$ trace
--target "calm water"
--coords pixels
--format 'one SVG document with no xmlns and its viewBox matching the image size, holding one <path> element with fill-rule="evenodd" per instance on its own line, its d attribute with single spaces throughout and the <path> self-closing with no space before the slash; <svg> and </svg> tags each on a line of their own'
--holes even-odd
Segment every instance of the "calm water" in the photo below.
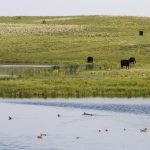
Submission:
<svg viewBox="0 0 150 150">
<path fill-rule="evenodd" d="M 25 65 L 21 64 L 23 65 L 19 64 L 14 64 L 10 65 L 12 64 L 8 65 L 4 64 L 0 64 L 0 77 L 7 77 L 11 76 L 9 77 L 16 75 L 16 76 L 19 75 L 24 75 L 24 74 L 28 75 L 30 73 L 28 72 L 33 72 L 37 70 L 46 70 L 50 69 L 54 67 L 58 67 L 57 65 L 40 65 L 24 64 Z M 60 67 L 62 66 L 58 66 Z M 33 76 L 33 73 L 32 74 Z"/>
<path fill-rule="evenodd" d="M 51 68 L 55 66 L 56 65 L 29 65 L 31 64 L 27 65 L 16 65 L 18 64 L 14 65 L 15 64 L 11 65 L 2 65 L 1 63 L 0 68 Z"/>
<path fill-rule="evenodd" d="M 0 150 L 71 150 L 100 150 L 98 149 L 107 150 L 139 150 L 143 149 L 145 150 L 149 149 L 150 145 L 149 140 L 150 136 L 150 132 L 141 134 L 138 130 L 141 128 L 147 127 L 150 130 L 150 99 L 106 99 L 100 98 L 94 99 L 51 99 L 47 100 L 43 99 L 0 99 Z M 41 133 L 46 133 L 47 136 L 37 140 L 37 136 Z M 82 116 L 83 112 L 91 113 L 95 116 Z M 12 116 L 13 120 L 8 120 L 8 116 Z M 105 132 L 106 127 L 110 131 L 106 134 Z M 59 119 L 57 116 L 58 112 L 61 116 Z M 126 128 L 127 130 L 125 133 L 122 128 Z M 100 134 L 98 131 L 100 128 L 102 131 Z M 79 136 L 79 139 L 75 138 Z"/>
</svg>

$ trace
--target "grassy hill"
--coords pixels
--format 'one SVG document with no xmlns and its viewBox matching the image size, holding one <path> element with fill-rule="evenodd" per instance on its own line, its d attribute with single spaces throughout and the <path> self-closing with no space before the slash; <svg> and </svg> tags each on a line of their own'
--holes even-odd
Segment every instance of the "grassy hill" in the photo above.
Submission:
<svg viewBox="0 0 150 150">
<path fill-rule="evenodd" d="M 78 16 L 70 17 L 72 16 L 60 17 L 28 17 L 18 16 L 16 17 L 0 17 L 0 64 L 24 64 L 28 63 L 33 64 L 45 64 L 64 65 L 69 64 L 68 67 L 39 70 L 30 70 L 24 69 L 20 71 L 14 69 L 7 70 L 9 69 L 0 68 L 0 73 L 10 73 L 14 75 L 11 77 L 0 77 L 0 95 L 3 97 L 78 97 L 101 96 L 107 96 L 112 97 L 119 96 L 132 97 L 134 96 L 139 97 L 143 96 L 150 97 L 150 18 L 142 17 L 131 17 L 123 16 L 125 17 L 105 16 Z M 130 57 L 135 57 L 137 61 L 136 65 L 131 65 L 130 70 L 120 69 L 120 59 L 127 59 Z M 92 56 L 94 59 L 94 63 L 90 66 L 85 63 L 88 56 Z M 139 36 L 139 31 L 144 30 L 144 36 Z"/>
</svg>

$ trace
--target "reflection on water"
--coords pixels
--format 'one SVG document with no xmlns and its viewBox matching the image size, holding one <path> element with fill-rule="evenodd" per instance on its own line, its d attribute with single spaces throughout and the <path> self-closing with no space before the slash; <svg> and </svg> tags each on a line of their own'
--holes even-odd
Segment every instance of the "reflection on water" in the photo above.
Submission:
<svg viewBox="0 0 150 150">
<path fill-rule="evenodd" d="M 4 64 L 0 64 L 0 77 L 5 77 L 12 76 L 17 75 L 15 76 L 20 75 L 31 75 L 33 76 L 35 71 L 42 70 L 47 70 L 52 69 L 58 67 L 55 65 L 37 65 L 23 64 L 25 65 L 21 64 L 23 65 L 19 64 L 21 65 L 18 64 L 14 65 L 16 64 L 8 65 Z M 36 72 L 35 74 L 37 74 Z"/>
<path fill-rule="evenodd" d="M 0 68 L 50 68 L 54 66 L 55 65 L 13 65 L 15 64 L 11 65 L 2 65 L 1 63 Z"/>
<path fill-rule="evenodd" d="M 10 77 L 11 75 L 4 74 L 0 74 L 0 77 Z"/>
<path fill-rule="evenodd" d="M 145 101 L 134 100 L 126 101 L 120 100 L 117 101 L 108 99 L 106 100 L 101 100 L 103 99 L 97 100 L 92 99 L 88 100 L 82 100 L 84 99 L 78 100 L 80 99 L 76 100 L 35 100 L 31 99 L 33 100 L 5 100 L 5 102 L 10 103 L 20 104 L 33 105 L 49 106 L 62 107 L 66 107 L 82 109 L 98 110 L 103 111 L 117 112 L 124 113 L 141 114 L 150 114 L 150 101 Z"/>
</svg>

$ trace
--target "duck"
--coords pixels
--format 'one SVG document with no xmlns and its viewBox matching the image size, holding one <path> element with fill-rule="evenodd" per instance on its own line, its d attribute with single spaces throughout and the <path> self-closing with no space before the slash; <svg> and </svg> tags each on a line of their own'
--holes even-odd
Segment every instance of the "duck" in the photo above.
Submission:
<svg viewBox="0 0 150 150">
<path fill-rule="evenodd" d="M 10 116 L 9 115 L 8 120 L 12 120 L 12 117 Z"/>
<path fill-rule="evenodd" d="M 142 129 L 140 129 L 140 132 L 147 132 L 148 129 L 146 128 Z"/>
<path fill-rule="evenodd" d="M 37 136 L 38 139 L 42 139 L 42 136 L 44 135 L 41 134 Z"/>
<path fill-rule="evenodd" d="M 84 112 L 83 115 L 95 116 L 94 115 L 94 114 Z"/>
<path fill-rule="evenodd" d="M 108 132 L 108 129 L 105 129 L 105 132 Z"/>
<path fill-rule="evenodd" d="M 42 136 L 46 136 L 46 134 L 41 134 Z"/>
</svg>

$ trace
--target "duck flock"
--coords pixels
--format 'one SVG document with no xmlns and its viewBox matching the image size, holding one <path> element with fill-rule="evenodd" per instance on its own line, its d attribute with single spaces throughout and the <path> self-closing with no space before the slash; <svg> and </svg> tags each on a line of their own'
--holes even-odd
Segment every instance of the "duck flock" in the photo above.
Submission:
<svg viewBox="0 0 150 150">
<path fill-rule="evenodd" d="M 41 134 L 37 135 L 37 139 L 44 139 L 42 138 L 47 136 L 47 134 L 45 133 L 39 133 Z M 139 132 L 144 133 L 148 132 L 148 128 L 144 127 L 146 128 L 141 128 L 140 127 Z M 107 129 L 102 129 L 104 130 L 100 129 L 98 131 L 99 133 L 104 132 L 111 132 L 111 130 L 106 128 Z M 81 115 L 86 116 L 94 116 L 95 114 L 85 112 Z M 16 119 L 14 117 L 10 116 L 8 116 L 8 120 Z M 57 114 L 57 116 L 58 118 L 63 117 L 59 114 Z M 128 130 L 125 128 L 123 128 L 122 131 L 124 131 L 124 132 Z M 80 139 L 79 135 L 78 137 L 77 135 L 76 139 Z"/>
</svg>

